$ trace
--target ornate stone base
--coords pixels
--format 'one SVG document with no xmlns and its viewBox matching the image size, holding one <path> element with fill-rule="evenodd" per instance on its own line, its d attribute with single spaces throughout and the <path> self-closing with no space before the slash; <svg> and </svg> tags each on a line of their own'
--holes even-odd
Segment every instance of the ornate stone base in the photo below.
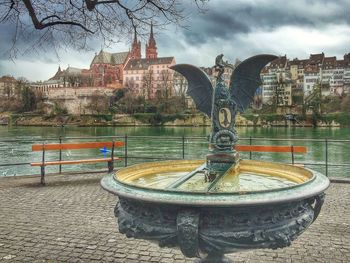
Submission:
<svg viewBox="0 0 350 263">
<path fill-rule="evenodd" d="M 123 198 L 120 198 L 114 213 L 118 217 L 119 231 L 129 237 L 158 241 L 160 246 L 173 247 L 179 246 L 184 255 L 188 257 L 200 257 L 200 253 L 211 255 L 199 262 L 225 262 L 221 255 L 241 250 L 259 248 L 270 248 L 274 249 L 289 246 L 292 240 L 296 239 L 316 218 L 323 203 L 323 193 L 321 195 L 287 203 L 241 207 L 201 207 L 150 203 Z"/>
</svg>

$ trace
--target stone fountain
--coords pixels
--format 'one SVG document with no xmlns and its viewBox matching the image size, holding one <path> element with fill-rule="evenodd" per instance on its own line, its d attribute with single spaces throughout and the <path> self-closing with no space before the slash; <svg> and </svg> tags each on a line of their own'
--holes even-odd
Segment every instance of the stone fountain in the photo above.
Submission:
<svg viewBox="0 0 350 263">
<path fill-rule="evenodd" d="M 158 242 L 160 247 L 179 247 L 186 257 L 197 258 L 202 262 L 225 262 L 230 261 L 223 254 L 249 249 L 268 248 L 276 249 L 288 246 L 316 220 L 324 200 L 324 192 L 329 185 L 329 179 L 322 174 L 309 169 L 285 164 L 240 159 L 235 147 L 238 138 L 235 128 L 235 118 L 238 111 L 243 112 L 249 105 L 260 82 L 260 71 L 268 63 L 277 57 L 270 55 L 258 55 L 245 60 L 234 69 L 229 87 L 225 84 L 223 76 L 225 67 L 232 66 L 222 60 L 223 54 L 216 57 L 216 85 L 214 90 L 208 76 L 197 67 L 185 64 L 172 66 L 188 80 L 188 93 L 193 99 L 198 109 L 212 118 L 212 128 L 209 140 L 209 150 L 205 160 L 181 160 L 143 163 L 124 168 L 103 178 L 101 184 L 103 188 L 119 197 L 115 210 L 115 215 L 118 219 L 119 231 L 129 237 L 145 239 Z"/>
</svg>

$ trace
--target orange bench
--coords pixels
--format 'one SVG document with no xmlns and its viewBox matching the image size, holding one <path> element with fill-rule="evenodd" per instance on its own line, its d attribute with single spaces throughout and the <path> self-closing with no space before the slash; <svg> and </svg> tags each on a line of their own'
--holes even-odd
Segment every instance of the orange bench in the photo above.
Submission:
<svg viewBox="0 0 350 263">
<path fill-rule="evenodd" d="M 108 170 L 109 172 L 113 171 L 114 167 L 114 161 L 121 159 L 114 156 L 114 147 L 120 147 L 124 146 L 124 142 L 120 141 L 113 141 L 111 142 L 96 142 L 74 143 L 47 144 L 40 144 L 32 145 L 32 151 L 42 151 L 42 162 L 35 162 L 31 163 L 31 166 L 41 166 L 41 184 L 45 186 L 45 166 L 52 165 L 65 165 L 72 164 L 89 163 L 93 163 L 108 162 Z M 47 161 L 45 159 L 45 152 L 49 150 L 67 150 L 86 149 L 90 149 L 105 148 L 111 148 L 111 153 L 110 157 L 89 159 L 75 160 L 69 160 Z"/>
<path fill-rule="evenodd" d="M 292 164 L 295 165 L 294 160 L 294 153 L 307 153 L 307 147 L 301 146 L 275 146 L 255 145 L 236 145 L 235 149 L 238 151 L 245 152 L 286 152 L 291 153 L 292 157 Z"/>
</svg>

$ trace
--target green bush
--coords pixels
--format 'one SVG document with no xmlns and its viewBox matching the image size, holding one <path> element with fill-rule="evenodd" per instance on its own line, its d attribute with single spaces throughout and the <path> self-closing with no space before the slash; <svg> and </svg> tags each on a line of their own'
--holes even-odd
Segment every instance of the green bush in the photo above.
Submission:
<svg viewBox="0 0 350 263">
<path fill-rule="evenodd" d="M 148 113 L 156 113 L 157 111 L 157 107 L 152 105 L 147 105 L 145 108 L 145 112 Z"/>
<path fill-rule="evenodd" d="M 68 113 L 67 109 L 60 104 L 59 103 L 55 103 L 54 108 L 52 114 L 53 115 L 57 115 L 59 116 L 68 114 Z"/>
<path fill-rule="evenodd" d="M 92 115 L 92 117 L 99 120 L 112 121 L 113 116 L 109 114 L 100 114 L 98 115 Z"/>
<path fill-rule="evenodd" d="M 350 126 L 350 113 L 346 112 L 340 112 L 338 113 L 333 113 L 325 115 L 319 116 L 318 115 L 319 120 L 324 121 L 322 122 L 330 123 L 333 121 L 335 121 L 337 123 L 338 123 L 343 126 Z"/>
<path fill-rule="evenodd" d="M 244 114 L 241 116 L 245 118 L 248 120 L 253 121 L 253 123 L 257 123 L 257 122 L 259 118 L 263 121 L 269 122 L 278 121 L 283 121 L 285 120 L 285 116 L 284 115 L 274 114 L 261 114 L 257 115 L 251 114 Z"/>
<path fill-rule="evenodd" d="M 142 123 L 146 123 L 148 124 L 157 126 L 158 125 L 162 125 L 167 122 L 173 121 L 177 119 L 185 119 L 186 117 L 185 115 L 179 114 L 170 114 L 152 113 L 136 113 L 132 116 L 136 119 L 142 122 Z"/>
<path fill-rule="evenodd" d="M 118 107 L 114 106 L 110 106 L 109 108 L 109 112 L 112 114 L 114 114 L 118 112 Z"/>
</svg>

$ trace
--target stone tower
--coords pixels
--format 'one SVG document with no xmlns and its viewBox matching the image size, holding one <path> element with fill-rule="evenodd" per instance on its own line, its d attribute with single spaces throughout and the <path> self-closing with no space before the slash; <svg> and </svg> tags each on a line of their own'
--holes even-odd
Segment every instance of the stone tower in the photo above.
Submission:
<svg viewBox="0 0 350 263">
<path fill-rule="evenodd" d="M 134 34 L 134 39 L 132 45 L 130 53 L 130 59 L 141 59 L 141 41 L 138 41 L 137 38 L 136 30 Z"/>
<path fill-rule="evenodd" d="M 153 31 L 153 25 L 151 22 L 151 30 L 149 39 L 148 44 L 146 42 L 146 59 L 156 59 L 157 57 L 157 49 L 156 42 L 154 38 Z"/>
</svg>

